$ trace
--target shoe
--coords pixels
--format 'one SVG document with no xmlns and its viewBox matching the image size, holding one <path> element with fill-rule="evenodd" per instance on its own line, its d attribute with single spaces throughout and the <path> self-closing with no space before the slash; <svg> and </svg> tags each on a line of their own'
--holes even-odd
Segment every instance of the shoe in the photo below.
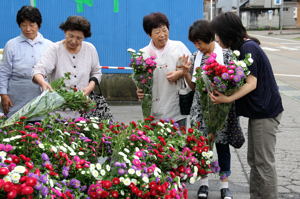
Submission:
<svg viewBox="0 0 300 199">
<path fill-rule="evenodd" d="M 221 192 L 221 199 L 233 199 L 233 196 L 229 188 L 224 188 L 220 190 Z"/>
<path fill-rule="evenodd" d="M 207 199 L 208 197 L 208 186 L 204 185 L 203 185 L 199 187 L 197 195 L 198 197 L 198 199 Z"/>
</svg>

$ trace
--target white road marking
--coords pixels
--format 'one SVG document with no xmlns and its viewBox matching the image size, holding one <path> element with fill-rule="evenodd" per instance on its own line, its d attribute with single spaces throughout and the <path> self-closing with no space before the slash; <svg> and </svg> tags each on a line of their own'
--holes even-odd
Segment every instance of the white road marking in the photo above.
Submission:
<svg viewBox="0 0 300 199">
<path fill-rule="evenodd" d="M 264 50 L 276 52 L 274 51 L 281 51 L 278 49 L 266 47 L 260 47 Z"/>
<path fill-rule="evenodd" d="M 295 43 L 300 43 L 298 41 L 294 41 L 289 39 L 278 38 L 267 36 L 252 34 L 250 33 L 251 36 L 260 37 L 271 39 L 279 40 L 292 42 Z"/>
<path fill-rule="evenodd" d="M 300 77 L 300 75 L 296 75 L 286 74 L 275 74 L 273 75 L 278 76 L 291 77 Z"/>
<path fill-rule="evenodd" d="M 281 50 L 282 49 L 293 51 L 297 51 L 298 49 L 297 48 L 293 48 L 284 46 L 280 46 Z"/>
</svg>

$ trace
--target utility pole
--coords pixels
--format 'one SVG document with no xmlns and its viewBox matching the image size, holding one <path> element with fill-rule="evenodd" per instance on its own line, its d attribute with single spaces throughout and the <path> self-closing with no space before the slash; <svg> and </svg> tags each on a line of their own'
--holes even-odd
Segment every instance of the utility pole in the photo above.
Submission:
<svg viewBox="0 0 300 199">
<path fill-rule="evenodd" d="M 210 20 L 214 19 L 213 18 L 213 2 L 212 1 L 214 0 L 210 0 Z"/>
<path fill-rule="evenodd" d="M 283 24 L 283 6 L 284 2 L 282 1 L 281 0 L 280 9 L 280 34 L 282 34 Z"/>
</svg>

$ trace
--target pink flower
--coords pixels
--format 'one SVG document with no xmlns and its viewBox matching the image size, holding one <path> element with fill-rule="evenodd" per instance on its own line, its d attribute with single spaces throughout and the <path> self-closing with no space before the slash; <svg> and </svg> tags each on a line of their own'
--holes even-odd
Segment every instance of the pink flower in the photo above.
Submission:
<svg viewBox="0 0 300 199">
<path fill-rule="evenodd" d="M 145 135 L 144 134 L 144 132 L 140 130 L 137 131 L 137 132 L 139 136 Z"/>
<path fill-rule="evenodd" d="M 143 156 L 143 152 L 142 151 L 138 151 L 134 154 L 138 157 L 142 157 Z"/>
<path fill-rule="evenodd" d="M 136 166 L 140 166 L 141 165 L 141 161 L 139 159 L 135 159 L 131 162 Z"/>
<path fill-rule="evenodd" d="M 74 120 L 76 122 L 82 121 L 86 121 L 86 119 L 82 117 L 79 117 Z"/>
<path fill-rule="evenodd" d="M 230 75 L 234 73 L 234 71 L 232 70 L 228 70 L 228 74 L 230 74 Z"/>
</svg>

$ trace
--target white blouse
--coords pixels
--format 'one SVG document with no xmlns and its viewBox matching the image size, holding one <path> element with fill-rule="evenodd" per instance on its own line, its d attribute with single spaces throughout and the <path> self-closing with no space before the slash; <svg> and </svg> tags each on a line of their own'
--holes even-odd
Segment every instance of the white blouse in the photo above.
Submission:
<svg viewBox="0 0 300 199">
<path fill-rule="evenodd" d="M 157 67 L 154 71 L 153 77 L 152 98 L 152 109 L 151 114 L 157 119 L 172 119 L 176 121 L 186 118 L 186 115 L 181 115 L 179 105 L 179 97 L 178 93 L 179 89 L 178 82 L 169 82 L 166 77 L 167 73 L 172 71 L 176 71 L 176 64 L 179 58 L 184 55 L 192 55 L 188 49 L 182 42 L 178 41 L 168 40 L 166 45 L 163 50 L 158 50 L 153 44 L 151 40 L 149 45 L 140 50 L 144 52 L 143 57 L 156 56 Z"/>
<path fill-rule="evenodd" d="M 36 74 L 42 74 L 43 76 L 48 78 L 49 82 L 59 78 L 63 77 L 65 73 L 69 72 L 71 73 L 70 80 L 66 80 L 66 86 L 72 88 L 84 89 L 89 83 L 90 78 L 93 77 L 97 78 L 97 79 L 100 84 L 101 77 L 101 73 L 99 65 L 99 60 L 97 52 L 95 47 L 91 43 L 83 41 L 80 51 L 76 54 L 72 54 L 64 47 L 63 41 L 59 41 L 50 46 L 48 50 L 42 57 L 38 63 L 34 66 L 33 71 L 33 76 Z"/>
</svg>

